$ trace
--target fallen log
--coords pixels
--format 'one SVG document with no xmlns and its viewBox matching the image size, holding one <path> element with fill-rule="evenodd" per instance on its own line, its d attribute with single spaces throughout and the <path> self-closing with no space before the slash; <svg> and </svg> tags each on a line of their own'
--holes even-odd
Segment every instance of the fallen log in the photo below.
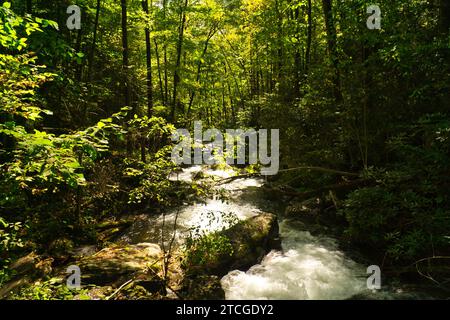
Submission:
<svg viewBox="0 0 450 320">
<path fill-rule="evenodd" d="M 360 175 L 357 173 L 347 172 L 339 170 L 332 169 L 314 166 L 300 166 L 302 167 L 291 168 L 280 170 L 279 169 L 280 174 L 282 172 L 286 172 L 302 170 L 318 171 L 321 172 L 345 176 L 359 177 Z"/>
<path fill-rule="evenodd" d="M 278 171 L 279 173 L 286 172 L 304 170 L 315 171 L 344 176 L 354 177 L 358 177 L 361 176 L 357 173 L 347 172 L 339 170 L 313 166 L 303 166 L 299 167 L 280 170 Z M 251 173 L 247 174 L 243 174 L 219 180 L 216 185 L 219 185 L 231 182 L 235 180 L 241 179 L 261 176 L 261 174 L 259 173 Z"/>
<path fill-rule="evenodd" d="M 299 192 L 291 190 L 283 190 L 279 188 L 273 188 L 266 186 L 264 188 L 269 191 L 296 198 L 304 199 L 308 199 L 322 194 L 329 191 L 341 191 L 352 190 L 361 187 L 372 185 L 374 182 L 373 180 L 363 179 L 357 179 L 359 180 L 347 181 L 349 182 L 340 183 L 324 186 L 320 188 L 310 191 L 303 192 Z"/>
</svg>

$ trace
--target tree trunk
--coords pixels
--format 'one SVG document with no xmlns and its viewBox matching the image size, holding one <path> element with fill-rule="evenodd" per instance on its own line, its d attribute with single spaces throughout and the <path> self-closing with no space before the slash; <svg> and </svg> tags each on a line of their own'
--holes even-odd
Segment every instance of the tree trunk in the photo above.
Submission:
<svg viewBox="0 0 450 320">
<path fill-rule="evenodd" d="M 26 13 L 31 14 L 32 14 L 33 8 L 33 4 L 32 0 L 27 0 L 26 5 Z"/>
<path fill-rule="evenodd" d="M 300 48 L 299 44 L 297 44 L 295 49 L 294 62 L 294 94 L 295 98 L 300 96 L 300 76 L 302 67 L 301 66 L 301 57 Z M 295 37 L 296 37 L 298 42 L 300 42 L 300 32 L 299 28 L 300 22 L 299 23 L 300 11 L 298 7 L 294 10 L 294 23 L 297 25 L 295 33 Z"/>
<path fill-rule="evenodd" d="M 448 0 L 441 0 L 440 3 L 440 26 L 441 32 L 447 35 L 449 34 L 450 24 L 450 1 Z"/>
<path fill-rule="evenodd" d="M 283 34 L 282 36 L 283 30 L 283 16 L 279 6 L 279 1 L 275 0 L 275 8 L 277 16 L 277 30 L 278 36 L 277 49 L 276 70 L 275 72 L 276 76 L 276 81 L 280 83 L 283 75 L 282 73 L 283 65 L 283 40 L 282 42 Z"/>
<path fill-rule="evenodd" d="M 168 68 L 167 49 L 166 37 L 165 34 L 163 39 L 164 43 L 164 50 L 163 48 L 164 54 L 164 90 L 165 98 L 164 96 L 165 105 L 167 105 L 169 100 L 168 85 Z M 164 21 L 166 21 L 167 4 L 167 0 L 163 0 L 163 13 Z"/>
<path fill-rule="evenodd" d="M 97 0 L 96 13 L 94 24 L 94 27 L 92 44 L 89 57 L 88 76 L 88 82 L 92 82 L 92 72 L 94 64 L 95 54 L 96 45 L 98 29 L 99 21 L 99 17 L 101 6 L 101 0 Z"/>
<path fill-rule="evenodd" d="M 337 38 L 336 31 L 333 18 L 332 8 L 332 0 L 322 0 L 326 31 L 327 33 L 327 39 L 329 54 L 330 55 L 334 70 L 333 81 L 334 88 L 333 89 L 336 102 L 342 102 L 342 97 L 340 87 L 340 73 L 338 68 L 339 62 L 337 52 Z"/>
<path fill-rule="evenodd" d="M 127 0 L 121 0 L 122 14 L 122 39 L 123 61 L 122 65 L 124 74 L 123 86 L 124 90 L 124 98 L 125 106 L 131 107 L 131 91 L 129 85 L 129 53 L 128 42 L 127 19 Z"/>
<path fill-rule="evenodd" d="M 131 103 L 131 92 L 129 82 L 129 53 L 128 42 L 127 19 L 127 0 L 121 0 L 122 16 L 122 37 L 123 57 L 123 61 L 122 65 L 124 74 L 123 86 L 124 94 L 124 100 L 125 106 L 132 108 Z M 126 149 L 127 147 L 127 156 L 131 157 L 132 153 L 132 143 L 131 138 L 129 132 L 127 135 Z M 128 118 L 131 119 L 133 115 L 133 110 L 131 109 L 128 113 Z"/>
<path fill-rule="evenodd" d="M 83 61 L 80 63 L 76 62 L 75 71 L 75 80 L 76 78 L 78 82 L 81 82 L 83 77 Z M 79 29 L 77 33 L 77 36 L 75 48 L 75 52 L 78 53 L 82 52 L 82 42 L 83 38 L 82 29 Z"/>
<path fill-rule="evenodd" d="M 307 38 L 307 42 L 305 60 L 305 73 L 306 77 L 308 75 L 309 67 L 311 60 L 311 53 L 312 33 L 312 4 L 311 0 L 306 1 L 308 5 L 307 12 L 308 19 Z"/>
<path fill-rule="evenodd" d="M 166 106 L 166 102 L 165 97 L 163 84 L 162 77 L 161 66 L 160 61 L 160 57 L 157 40 L 155 39 L 154 38 L 155 50 L 156 57 L 157 63 L 158 75 L 160 91 L 161 98 L 163 106 Z"/>
<path fill-rule="evenodd" d="M 201 75 L 202 60 L 205 56 L 208 48 L 209 42 L 216 32 L 216 28 L 214 26 L 210 31 L 205 42 L 203 51 L 200 60 L 198 61 L 197 68 L 196 82 L 198 83 L 200 81 Z M 187 114 L 190 115 L 193 102 L 196 94 L 195 89 L 191 92 L 190 96 Z"/>
<path fill-rule="evenodd" d="M 174 74 L 174 80 L 173 95 L 171 115 L 170 118 L 171 122 L 176 122 L 176 109 L 178 101 L 178 86 L 180 82 L 180 73 L 179 75 L 180 70 L 182 53 L 183 50 L 184 32 L 186 20 L 186 10 L 188 6 L 188 0 L 184 0 L 184 6 L 181 11 L 178 40 L 177 43 L 177 56 Z"/>
<path fill-rule="evenodd" d="M 152 67 L 151 63 L 152 59 L 151 52 L 151 38 L 150 29 L 147 24 L 145 29 L 146 47 L 146 53 L 147 75 L 147 114 L 150 119 L 153 113 L 153 98 L 152 71 Z M 142 1 L 142 6 L 147 18 L 149 17 L 149 9 L 148 0 Z"/>
</svg>

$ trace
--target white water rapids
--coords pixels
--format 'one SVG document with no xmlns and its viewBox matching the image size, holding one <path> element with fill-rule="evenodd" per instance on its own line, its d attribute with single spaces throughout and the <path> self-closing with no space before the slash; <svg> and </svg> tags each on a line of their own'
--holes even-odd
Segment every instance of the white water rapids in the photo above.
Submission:
<svg viewBox="0 0 450 320">
<path fill-rule="evenodd" d="M 365 282 L 365 269 L 353 261 L 345 257 L 344 253 L 338 250 L 334 241 L 329 238 L 320 238 L 312 236 L 308 231 L 297 231 L 294 226 L 287 221 L 282 221 L 280 225 L 280 232 L 282 239 L 283 252 L 277 251 L 270 252 L 260 264 L 254 266 L 246 272 L 234 270 L 224 277 L 221 282 L 226 294 L 227 299 L 316 299 L 343 299 L 348 298 L 364 290 Z"/>
<path fill-rule="evenodd" d="M 220 280 L 227 299 L 312 299 L 316 300 L 335 299 L 347 299 L 358 294 L 367 294 L 373 298 L 391 299 L 391 292 L 379 292 L 374 296 L 366 287 L 366 268 L 347 257 L 338 247 L 336 240 L 326 236 L 313 236 L 306 230 L 305 225 L 298 221 L 285 219 L 279 214 L 280 235 L 282 240 L 282 251 L 271 251 L 260 264 L 255 265 L 245 272 L 236 270 L 229 273 Z M 207 231 L 219 230 L 224 226 L 223 213 L 234 213 L 241 219 L 246 219 L 264 211 L 278 213 L 276 203 L 266 200 L 259 192 L 263 179 L 247 178 L 233 181 L 220 186 L 231 193 L 230 201 L 226 202 L 216 199 L 209 200 L 205 203 L 184 206 L 178 210 L 159 217 L 148 217 L 136 223 L 121 240 L 134 243 L 143 242 L 161 243 L 161 234 L 165 234 L 164 243 L 170 242 L 174 220 L 177 216 L 176 244 L 181 244 L 189 228 L 198 227 Z M 202 170 L 207 174 L 225 178 L 234 175 L 233 170 L 212 170 L 199 166 L 194 166 L 170 177 L 175 180 L 191 181 L 193 175 Z M 164 232 L 161 232 L 164 224 Z"/>
</svg>

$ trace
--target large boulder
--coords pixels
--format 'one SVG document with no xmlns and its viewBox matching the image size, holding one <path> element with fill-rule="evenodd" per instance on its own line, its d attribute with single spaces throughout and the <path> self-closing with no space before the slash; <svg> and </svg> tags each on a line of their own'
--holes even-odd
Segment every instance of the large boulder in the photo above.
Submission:
<svg viewBox="0 0 450 320">
<path fill-rule="evenodd" d="M 199 274 L 206 274 L 210 275 L 223 276 L 232 270 L 247 270 L 252 266 L 260 262 L 267 253 L 274 249 L 281 249 L 281 244 L 279 236 L 279 229 L 277 216 L 270 213 L 263 213 L 249 219 L 242 221 L 228 229 L 218 232 L 216 236 L 226 239 L 231 249 L 230 251 L 218 254 L 212 259 L 204 261 L 200 264 L 187 266 L 187 273 L 192 275 Z"/>
<path fill-rule="evenodd" d="M 229 238 L 233 249 L 233 253 L 228 261 L 224 261 L 224 265 L 229 264 L 228 270 L 224 270 L 223 276 L 231 270 L 239 269 L 240 270 L 246 270 L 261 261 L 267 253 L 274 249 L 281 249 L 281 241 L 279 235 L 279 228 L 277 216 L 270 213 L 264 213 L 239 223 L 231 228 L 223 231 L 223 235 Z"/>
<path fill-rule="evenodd" d="M 149 269 L 152 275 L 158 275 L 162 266 L 163 253 L 161 249 L 157 244 L 147 243 L 141 243 L 134 245 L 109 247 L 102 250 L 94 255 L 81 259 L 77 264 L 80 268 L 81 272 L 82 284 L 108 285 L 109 284 L 119 283 L 126 279 L 149 274 Z"/>
</svg>

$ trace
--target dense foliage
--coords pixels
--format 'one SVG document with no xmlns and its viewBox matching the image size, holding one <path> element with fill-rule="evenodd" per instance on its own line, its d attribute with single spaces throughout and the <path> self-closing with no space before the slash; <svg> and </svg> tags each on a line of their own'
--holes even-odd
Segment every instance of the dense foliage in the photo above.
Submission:
<svg viewBox="0 0 450 320">
<path fill-rule="evenodd" d="M 171 135 L 175 128 L 191 126 L 196 119 L 216 128 L 280 128 L 282 171 L 275 183 L 287 185 L 296 192 L 315 192 L 331 204 L 336 215 L 345 222 L 345 239 L 377 252 L 380 264 L 408 266 L 419 260 L 450 255 L 450 5 L 445 0 L 378 0 L 382 15 L 381 29 L 372 30 L 366 27 L 368 1 L 296 0 L 163 0 L 147 1 L 79 0 L 75 2 L 81 9 L 82 29 L 68 30 L 66 9 L 72 1 L 13 0 L 0 2 L 0 276 L 0 285 L 10 277 L 8 266 L 14 259 L 31 250 L 51 255 L 63 253 L 77 244 L 100 242 L 96 225 L 106 219 L 116 220 L 125 214 L 141 211 L 156 212 L 178 205 L 193 195 L 205 195 L 198 185 L 188 185 L 167 179 L 178 168 L 170 161 Z M 189 245 L 227 251 L 227 243 L 212 236 L 203 236 Z M 351 183 L 353 187 L 342 192 L 340 186 Z M 285 170 L 300 167 L 322 170 Z"/>
</svg>

